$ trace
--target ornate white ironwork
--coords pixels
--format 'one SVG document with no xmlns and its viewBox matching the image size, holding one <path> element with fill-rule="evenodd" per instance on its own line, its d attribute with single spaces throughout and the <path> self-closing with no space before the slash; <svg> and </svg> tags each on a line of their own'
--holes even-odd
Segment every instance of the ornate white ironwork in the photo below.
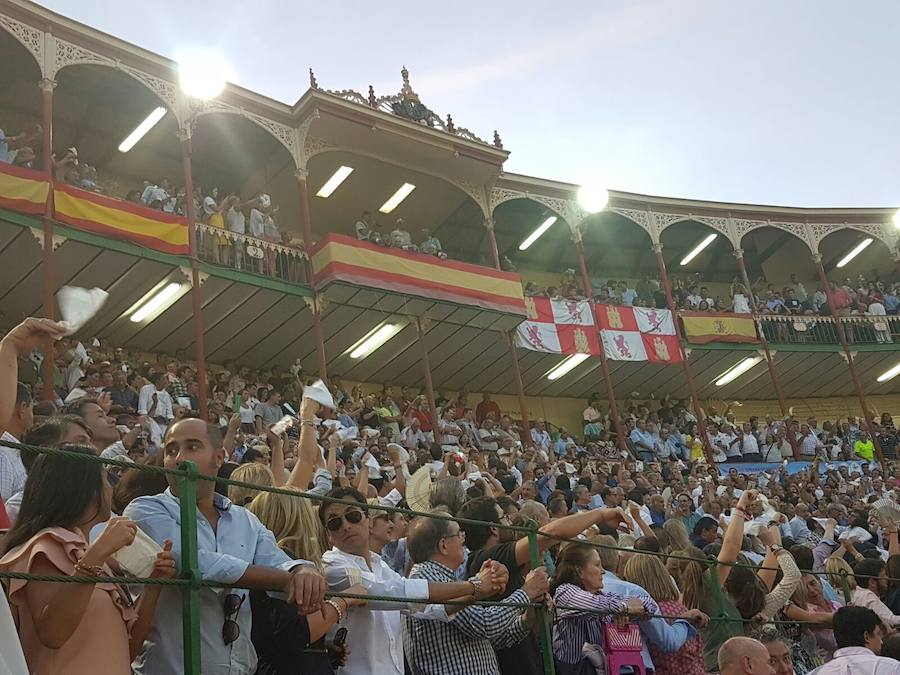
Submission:
<svg viewBox="0 0 900 675">
<path fill-rule="evenodd" d="M 56 38 L 55 43 L 56 47 L 55 62 L 52 72 L 46 74 L 47 77 L 55 77 L 58 72 L 64 67 L 76 65 L 102 65 L 116 68 L 117 64 L 115 60 L 92 51 L 62 39 Z"/>
<path fill-rule="evenodd" d="M 731 233 L 728 227 L 728 217 L 691 216 L 690 219 L 708 226 L 720 233 L 730 240 L 731 240 Z"/>
<path fill-rule="evenodd" d="M 303 158 L 307 161 L 314 156 L 326 152 L 337 149 L 338 146 L 316 137 L 307 136 L 304 143 L 303 152 Z"/>
<path fill-rule="evenodd" d="M 845 222 L 841 223 L 811 223 L 806 226 L 808 229 L 811 249 L 815 251 L 827 236 L 838 231 L 852 229 L 868 235 L 880 241 L 893 250 L 896 246 L 897 236 L 891 236 L 884 225 L 876 223 L 856 223 Z"/>
<path fill-rule="evenodd" d="M 167 106 L 172 112 L 176 111 L 179 94 L 179 88 L 175 83 L 145 73 L 132 67 L 119 64 L 120 69 L 141 82 L 157 95 Z"/>
<path fill-rule="evenodd" d="M 32 227 L 28 228 L 43 250 L 44 246 L 44 233 L 42 229 Z M 67 239 L 64 235 L 52 234 L 52 250 L 56 251 L 61 245 L 67 241 Z"/>
<path fill-rule="evenodd" d="M 9 17 L 0 15 L 0 27 L 4 28 L 33 55 L 43 73 L 44 55 L 44 34 L 40 31 L 28 25 L 13 19 Z"/>
<path fill-rule="evenodd" d="M 611 211 L 622 216 L 638 225 L 648 233 L 654 241 L 658 240 L 658 236 L 654 240 L 654 232 L 651 226 L 651 215 L 647 211 L 634 209 L 612 208 Z M 660 214 L 653 214 L 654 217 Z"/>
<path fill-rule="evenodd" d="M 230 241 L 235 242 L 242 242 L 263 249 L 285 254 L 289 256 L 306 259 L 308 257 L 305 251 L 302 249 L 260 239 L 253 237 L 232 232 L 226 229 L 219 228 L 200 223 L 196 223 L 197 230 L 202 232 L 209 236 L 216 237 L 224 237 Z"/>
</svg>

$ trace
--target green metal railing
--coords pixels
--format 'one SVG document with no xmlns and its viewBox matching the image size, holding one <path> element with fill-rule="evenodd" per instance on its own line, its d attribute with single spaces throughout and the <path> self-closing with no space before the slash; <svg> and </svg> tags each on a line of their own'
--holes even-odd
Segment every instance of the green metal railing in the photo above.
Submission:
<svg viewBox="0 0 900 675">
<path fill-rule="evenodd" d="M 159 585 L 177 587 L 182 595 L 183 673 L 194 675 L 201 674 L 201 655 L 199 591 L 203 588 L 242 588 L 238 585 L 203 580 L 199 567 L 197 535 L 197 482 L 202 480 L 322 502 L 359 506 L 357 501 L 333 498 L 282 488 L 262 486 L 250 483 L 200 474 L 193 462 L 182 462 L 177 469 L 127 462 L 53 448 L 45 448 L 5 441 L 8 447 L 44 454 L 64 456 L 120 468 L 163 473 L 177 476 L 180 496 L 181 575 L 177 579 L 127 578 L 129 584 Z M 460 605 L 504 606 L 535 610 L 537 617 L 540 643 L 545 675 L 555 675 L 551 623 L 547 605 L 542 602 L 515 603 L 505 600 L 483 601 L 447 601 L 441 604 Z M 525 534 L 528 539 L 531 569 L 541 566 L 538 524 L 531 520 L 527 526 L 507 525 L 380 505 L 378 511 L 403 513 L 408 516 L 451 519 L 460 523 L 481 525 Z M 694 561 L 707 566 L 717 615 L 709 617 L 710 622 L 737 621 L 727 615 L 723 589 L 719 582 L 718 564 L 750 568 L 756 571 L 769 568 L 737 562 L 720 563 L 714 559 L 703 561 L 686 556 L 628 549 L 628 553 Z M 0 571 L 0 579 L 20 579 L 39 582 L 80 583 L 122 583 L 122 577 L 46 575 Z M 359 595 L 343 592 L 327 592 L 325 596 L 404 604 L 413 599 L 391 596 Z M 551 537 L 555 542 L 587 544 L 599 549 L 627 550 L 620 547 L 590 542 L 586 540 Z M 846 603 L 850 601 L 850 589 L 847 574 L 842 572 L 842 588 Z M 567 609 L 604 615 L 603 611 L 557 605 L 557 609 Z M 772 620 L 766 623 L 797 625 L 795 621 Z M 676 619 L 680 617 L 657 614 L 647 618 Z M 826 576 L 826 572 L 811 572 L 819 576 Z M 753 623 L 752 619 L 745 619 L 743 623 Z"/>
</svg>

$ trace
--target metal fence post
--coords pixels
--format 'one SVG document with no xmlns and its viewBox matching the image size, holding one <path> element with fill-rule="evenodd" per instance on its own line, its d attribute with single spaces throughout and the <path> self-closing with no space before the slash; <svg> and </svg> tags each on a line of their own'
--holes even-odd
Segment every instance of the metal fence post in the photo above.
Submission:
<svg viewBox="0 0 900 675">
<path fill-rule="evenodd" d="M 844 595 L 845 605 L 850 605 L 852 602 L 852 595 L 850 587 L 848 578 L 848 574 L 846 570 L 840 570 L 841 581 L 843 594 Z"/>
<path fill-rule="evenodd" d="M 191 585 L 182 588 L 182 611 L 184 670 L 185 675 L 201 675 L 201 652 L 199 594 L 201 577 L 198 559 L 197 528 L 197 465 L 186 460 L 179 465 L 179 469 L 185 472 L 184 476 L 179 477 L 179 495 L 181 527 L 181 564 L 183 576 L 191 581 Z"/>
<path fill-rule="evenodd" d="M 536 611 L 541 633 L 541 649 L 543 658 L 545 675 L 555 675 L 555 664 L 552 645 L 552 635 L 546 605 L 542 604 Z M 532 569 L 542 565 L 537 537 L 538 533 L 538 524 L 532 519 L 529 523 L 528 539 L 529 543 L 530 565 Z"/>
</svg>

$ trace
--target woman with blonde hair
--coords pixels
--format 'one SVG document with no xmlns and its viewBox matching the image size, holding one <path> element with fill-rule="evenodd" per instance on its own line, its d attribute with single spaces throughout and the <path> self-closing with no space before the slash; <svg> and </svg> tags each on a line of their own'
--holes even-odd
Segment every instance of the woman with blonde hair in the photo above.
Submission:
<svg viewBox="0 0 900 675">
<path fill-rule="evenodd" d="M 707 625 L 708 617 L 697 609 L 689 610 L 680 602 L 679 593 L 666 569 L 658 557 L 651 555 L 635 555 L 626 562 L 623 573 L 624 579 L 645 589 L 659 606 L 660 614 L 669 617 L 679 617 L 701 627 Z M 706 675 L 702 638 L 696 630 L 684 628 L 683 639 L 664 645 L 668 649 L 663 649 L 651 640 L 645 640 L 657 673 L 678 673 L 682 675 Z M 676 619 L 653 618 L 649 621 L 660 621 L 675 625 Z"/>
<path fill-rule="evenodd" d="M 325 634 L 343 620 L 352 606 L 366 605 L 364 600 L 333 598 L 327 600 L 319 612 L 305 616 L 298 614 L 295 608 L 263 591 L 251 591 L 252 630 L 251 638 L 258 657 L 258 672 L 275 675 L 293 675 L 299 672 L 314 675 L 331 675 L 333 671 L 324 643 Z M 324 532 L 308 497 L 294 487 L 284 488 L 297 492 L 296 496 L 280 493 L 260 492 L 247 507 L 274 536 L 277 543 L 292 558 L 310 560 L 318 564 L 325 549 Z M 366 594 L 366 589 L 358 584 L 347 589 L 347 593 Z"/>
<path fill-rule="evenodd" d="M 233 471 L 229 479 L 233 480 L 266 487 L 275 487 L 274 476 L 270 468 L 260 463 L 251 462 L 241 465 Z M 255 498 L 261 491 L 250 488 L 233 485 L 228 485 L 228 497 L 231 502 L 240 506 L 245 506 Z"/>
<path fill-rule="evenodd" d="M 683 522 L 677 518 L 668 518 L 663 525 L 663 529 L 669 536 L 671 543 L 671 551 L 688 549 L 691 545 L 687 529 Z"/>
</svg>

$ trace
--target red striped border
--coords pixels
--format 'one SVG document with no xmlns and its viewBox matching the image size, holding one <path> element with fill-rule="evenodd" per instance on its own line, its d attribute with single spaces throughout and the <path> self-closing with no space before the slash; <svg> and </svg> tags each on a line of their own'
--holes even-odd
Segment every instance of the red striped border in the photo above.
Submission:
<svg viewBox="0 0 900 675">
<path fill-rule="evenodd" d="M 54 182 L 53 189 L 64 192 L 75 198 L 95 203 L 104 207 L 126 212 L 146 219 L 169 224 L 180 225 L 187 227 L 187 219 L 181 216 L 177 216 L 126 201 L 109 197 L 81 189 L 64 183 Z"/>
<path fill-rule="evenodd" d="M 47 174 L 41 171 L 37 170 L 5 163 L 0 163 L 0 173 L 4 173 L 10 175 L 21 178 L 39 182 L 49 182 L 47 178 Z"/>
<path fill-rule="evenodd" d="M 512 300 L 508 297 L 440 283 L 424 279 L 384 271 L 336 262 L 329 262 L 316 276 L 317 283 L 325 283 L 331 281 L 345 281 L 359 285 L 372 286 L 374 280 L 377 288 L 410 294 L 431 299 L 445 300 L 457 303 L 476 304 L 482 308 L 521 315 L 525 314 L 524 303 Z M 423 288 L 431 291 L 428 296 L 422 293 Z"/>
<path fill-rule="evenodd" d="M 26 200 L 13 199 L 0 196 L 0 206 L 16 212 L 39 215 L 43 215 L 46 207 L 44 203 L 38 203 Z"/>
<path fill-rule="evenodd" d="M 449 259 L 440 260 L 431 255 L 402 251 L 356 239 L 347 235 L 335 234 L 328 234 L 317 242 L 312 248 L 311 257 L 320 250 L 330 243 L 342 244 L 356 248 L 360 248 L 405 259 L 411 259 L 442 267 L 489 277 L 521 283 L 521 277 L 516 273 L 503 271 Z"/>
<path fill-rule="evenodd" d="M 155 237 L 147 236 L 107 226 L 92 220 L 82 219 L 70 216 L 57 210 L 55 219 L 76 228 L 104 235 L 117 240 L 128 240 L 154 250 L 177 255 L 189 255 L 189 244 L 171 244 Z"/>
<path fill-rule="evenodd" d="M 748 336 L 738 335 L 732 335 L 702 334 L 704 335 L 685 336 L 687 342 L 694 344 L 723 343 L 733 343 L 754 344 L 761 341 L 757 338 L 752 338 Z"/>
</svg>

